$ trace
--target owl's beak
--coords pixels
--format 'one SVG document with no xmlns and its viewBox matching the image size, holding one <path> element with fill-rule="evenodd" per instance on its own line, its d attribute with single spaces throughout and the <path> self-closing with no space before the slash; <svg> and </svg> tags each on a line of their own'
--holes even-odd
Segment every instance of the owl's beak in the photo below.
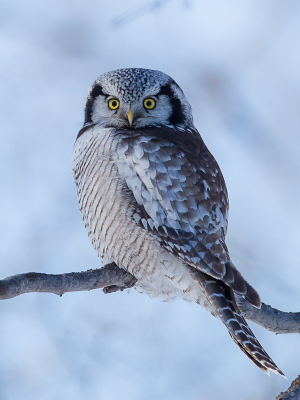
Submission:
<svg viewBox="0 0 300 400">
<path fill-rule="evenodd" d="M 134 115 L 132 109 L 130 108 L 127 114 L 127 116 L 130 126 L 132 126 L 133 119 Z"/>
</svg>

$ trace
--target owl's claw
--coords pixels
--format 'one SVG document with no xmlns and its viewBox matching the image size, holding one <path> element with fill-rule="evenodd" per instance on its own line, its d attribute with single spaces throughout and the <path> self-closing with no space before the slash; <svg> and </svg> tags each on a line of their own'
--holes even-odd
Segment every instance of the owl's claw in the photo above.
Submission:
<svg viewBox="0 0 300 400">
<path fill-rule="evenodd" d="M 103 292 L 106 294 L 113 293 L 117 291 L 122 291 L 128 287 L 121 286 L 123 287 L 120 287 L 115 285 L 111 285 L 113 286 L 108 286 L 103 288 Z"/>
<path fill-rule="evenodd" d="M 113 285 L 104 287 L 103 290 L 104 294 L 113 293 L 117 291 L 123 291 L 124 289 L 128 289 L 132 287 L 136 284 L 137 280 L 137 278 L 127 271 L 126 272 L 118 267 L 116 263 L 112 262 L 113 263 L 107 264 L 105 265 L 106 269 L 108 267 L 113 268 L 117 268 L 117 274 L 119 271 L 120 275 L 124 275 L 125 274 L 123 281 L 123 285 L 121 286 Z"/>
</svg>

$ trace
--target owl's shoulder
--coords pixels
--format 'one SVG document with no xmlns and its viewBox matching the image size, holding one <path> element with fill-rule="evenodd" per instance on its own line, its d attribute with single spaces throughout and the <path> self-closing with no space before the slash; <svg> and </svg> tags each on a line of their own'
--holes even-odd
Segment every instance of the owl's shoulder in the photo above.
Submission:
<svg viewBox="0 0 300 400">
<path fill-rule="evenodd" d="M 153 158 L 169 164 L 180 163 L 186 167 L 196 170 L 204 172 L 209 179 L 215 177 L 220 185 L 225 187 L 225 183 L 219 166 L 215 159 L 206 146 L 198 131 L 193 127 L 180 126 L 156 125 L 137 130 L 119 129 L 115 131 L 119 138 L 118 151 L 128 158 L 136 157 L 141 160 L 147 158 L 151 161 Z"/>
</svg>

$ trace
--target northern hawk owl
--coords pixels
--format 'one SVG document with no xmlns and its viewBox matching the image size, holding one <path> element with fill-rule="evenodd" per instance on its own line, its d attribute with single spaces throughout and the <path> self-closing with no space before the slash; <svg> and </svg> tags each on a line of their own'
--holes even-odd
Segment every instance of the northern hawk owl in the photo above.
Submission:
<svg viewBox="0 0 300 400">
<path fill-rule="evenodd" d="M 225 182 L 218 164 L 207 148 L 193 123 L 191 107 L 180 88 L 172 78 L 160 71 L 133 68 L 118 70 L 101 75 L 90 88 L 86 99 L 84 127 L 79 131 L 72 153 L 72 169 L 77 188 L 80 209 L 83 221 L 93 245 L 104 265 L 113 262 L 137 277 L 136 290 L 163 300 L 170 300 L 178 296 L 188 301 L 198 303 L 223 322 L 232 338 L 250 359 L 265 372 L 271 371 L 283 375 L 259 343 L 239 311 L 236 300 L 240 296 L 259 309 L 261 305 L 260 296 L 247 282 L 231 261 L 225 241 L 228 211 L 228 197 Z"/>
</svg>

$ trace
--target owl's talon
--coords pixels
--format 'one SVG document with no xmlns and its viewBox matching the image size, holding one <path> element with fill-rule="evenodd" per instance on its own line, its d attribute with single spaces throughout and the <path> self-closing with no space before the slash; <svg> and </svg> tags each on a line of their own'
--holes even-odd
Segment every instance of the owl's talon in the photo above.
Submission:
<svg viewBox="0 0 300 400">
<path fill-rule="evenodd" d="M 114 285 L 110 286 L 108 286 L 103 288 L 103 292 L 106 294 L 113 293 L 118 291 L 122 291 L 128 287 L 121 287 Z"/>
<path fill-rule="evenodd" d="M 138 279 L 135 276 L 131 275 L 128 280 L 124 281 L 125 286 L 121 289 L 119 290 L 123 290 L 127 288 L 131 288 L 134 287 Z"/>
</svg>

